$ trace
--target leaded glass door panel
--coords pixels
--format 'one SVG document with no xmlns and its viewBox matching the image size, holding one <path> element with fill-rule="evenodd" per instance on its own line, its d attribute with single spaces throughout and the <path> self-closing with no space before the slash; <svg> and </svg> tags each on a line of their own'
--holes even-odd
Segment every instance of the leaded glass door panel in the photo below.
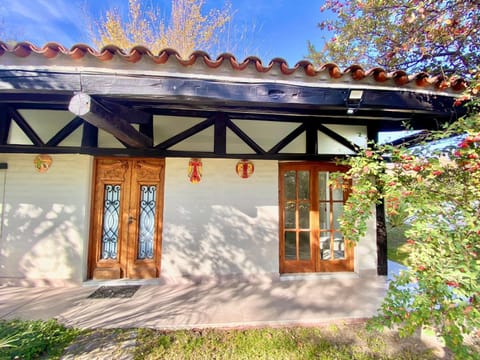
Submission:
<svg viewBox="0 0 480 360">
<path fill-rule="evenodd" d="M 132 159 L 98 158 L 95 162 L 95 180 L 92 213 L 92 224 L 90 254 L 90 273 L 92 278 L 99 279 L 140 278 L 151 278 L 158 277 L 160 273 L 161 245 L 161 224 L 163 204 L 163 175 L 164 163 L 163 159 Z"/>
</svg>

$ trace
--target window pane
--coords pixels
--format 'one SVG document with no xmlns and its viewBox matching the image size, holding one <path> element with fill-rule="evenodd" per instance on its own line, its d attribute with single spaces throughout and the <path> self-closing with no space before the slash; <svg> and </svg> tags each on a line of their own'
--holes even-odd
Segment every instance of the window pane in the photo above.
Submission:
<svg viewBox="0 0 480 360">
<path fill-rule="evenodd" d="M 341 233 L 339 232 L 335 232 L 334 235 L 334 258 L 337 259 L 345 259 L 345 246 L 344 239 Z"/>
<path fill-rule="evenodd" d="M 154 251 L 154 237 L 155 223 L 156 201 L 156 185 L 142 185 L 140 191 L 141 196 L 140 205 L 139 227 L 138 232 L 139 236 L 138 247 L 138 259 L 153 259 Z"/>
<path fill-rule="evenodd" d="M 336 202 L 338 203 L 333 203 L 333 220 L 334 224 L 333 225 L 335 230 L 336 230 L 340 229 L 340 225 L 339 220 L 340 218 L 343 214 L 344 205 L 345 204 L 341 203 Z"/>
<path fill-rule="evenodd" d="M 328 201 L 330 197 L 329 191 L 328 180 L 328 172 L 318 172 L 318 188 L 319 186 L 318 192 L 319 196 L 319 200 Z"/>
<path fill-rule="evenodd" d="M 343 180 L 340 176 L 339 178 L 337 178 L 335 182 L 335 186 L 332 186 L 332 197 L 334 201 L 343 201 L 344 192 L 343 191 Z"/>
<path fill-rule="evenodd" d="M 322 260 L 327 260 L 331 259 L 330 243 L 330 239 L 331 239 L 330 233 L 325 232 L 321 232 L 320 235 L 320 256 Z"/>
<path fill-rule="evenodd" d="M 294 229 L 296 228 L 295 213 L 295 203 L 293 202 L 287 202 L 285 206 L 285 228 Z"/>
<path fill-rule="evenodd" d="M 299 244 L 300 260 L 310 260 L 311 257 L 310 252 L 310 232 L 300 232 Z"/>
<path fill-rule="evenodd" d="M 288 260 L 296 260 L 296 233 L 294 232 L 288 231 L 286 232 L 285 233 L 285 259 Z"/>
<path fill-rule="evenodd" d="M 303 229 L 308 229 L 310 226 L 309 218 L 310 214 L 310 203 L 300 203 L 299 206 L 299 217 L 300 228 Z"/>
<path fill-rule="evenodd" d="M 309 171 L 299 171 L 298 173 L 299 193 L 299 199 L 309 199 L 310 197 L 310 183 L 309 179 L 310 175 Z"/>
<path fill-rule="evenodd" d="M 294 171 L 289 171 L 284 174 L 284 180 L 285 198 L 288 200 L 295 200 L 296 198 L 296 172 Z"/>
<path fill-rule="evenodd" d="M 322 202 L 319 205 L 319 218 L 320 230 L 329 230 L 330 228 L 330 203 Z"/>
<path fill-rule="evenodd" d="M 121 189 L 120 185 L 105 185 L 104 192 L 104 200 L 103 223 L 102 235 L 101 256 L 102 259 L 117 259 L 119 228 L 120 191 Z"/>
</svg>

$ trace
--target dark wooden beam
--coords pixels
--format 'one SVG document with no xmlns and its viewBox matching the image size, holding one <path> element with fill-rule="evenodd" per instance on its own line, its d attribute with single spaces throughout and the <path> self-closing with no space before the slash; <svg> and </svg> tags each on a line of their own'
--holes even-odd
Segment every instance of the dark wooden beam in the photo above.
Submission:
<svg viewBox="0 0 480 360">
<path fill-rule="evenodd" d="M 97 148 L 98 146 L 98 128 L 94 126 L 87 122 L 84 122 L 83 126 L 82 137 L 82 148 Z"/>
<path fill-rule="evenodd" d="M 268 153 L 271 154 L 278 153 L 295 139 L 306 130 L 306 128 L 305 124 L 301 124 L 278 143 L 269 150 Z"/>
<path fill-rule="evenodd" d="M 353 143 L 342 136 L 331 130 L 325 126 L 321 124 L 317 124 L 319 132 L 320 131 L 331 138 L 354 152 L 358 152 L 359 150 L 358 146 L 354 144 Z"/>
<path fill-rule="evenodd" d="M 82 118 L 76 117 L 73 119 L 64 127 L 51 138 L 46 144 L 46 146 L 56 146 L 73 132 L 85 122 L 81 119 Z"/>
<path fill-rule="evenodd" d="M 212 117 L 207 119 L 180 133 L 170 138 L 155 146 L 156 149 L 167 149 L 188 138 L 206 129 L 214 124 L 214 118 Z"/>
<path fill-rule="evenodd" d="M 164 103 L 181 102 L 185 104 L 195 104 L 196 108 L 211 104 L 219 110 L 218 105 L 235 103 L 257 105 L 261 107 L 278 106 L 284 109 L 293 109 L 297 107 L 304 109 L 316 110 L 329 108 L 346 113 L 345 99 L 350 89 L 350 84 L 346 83 L 334 88 L 330 86 L 318 87 L 307 85 L 277 82 L 244 82 L 224 81 L 178 77 L 169 77 L 121 72 L 109 73 L 91 73 L 63 72 L 56 70 L 0 70 L 0 89 L 8 89 L 13 92 L 72 94 L 80 91 L 98 96 L 112 98 L 115 103 L 120 99 L 138 102 L 149 102 L 160 101 Z M 423 93 L 407 88 L 400 92 L 397 88 L 387 89 L 376 89 L 370 85 L 364 91 L 361 105 L 355 116 L 361 116 L 375 111 L 388 117 L 388 113 L 394 114 L 400 112 L 407 114 L 422 112 L 447 119 L 462 116 L 463 108 L 453 108 L 454 96 Z"/>
<path fill-rule="evenodd" d="M 376 234 L 377 256 L 377 274 L 379 275 L 386 276 L 388 273 L 388 246 L 386 226 L 385 208 L 385 204 L 382 198 L 381 202 L 376 205 Z M 371 125 L 372 126 L 367 127 L 367 140 L 372 141 L 378 142 L 378 128 Z"/>
<path fill-rule="evenodd" d="M 209 158 L 232 159 L 240 159 L 277 160 L 291 160 L 333 161 L 343 157 L 336 154 L 317 154 L 317 155 L 297 153 L 267 153 L 263 154 L 247 153 L 235 153 L 222 155 L 218 155 L 213 152 L 205 151 L 160 150 L 153 148 L 133 148 L 129 149 L 123 148 L 111 148 L 59 146 L 49 147 L 45 146 L 41 147 L 28 145 L 0 145 L 0 153 L 30 153 L 69 154 L 86 154 L 94 156 L 122 156 L 155 157 L 160 158 L 171 157 L 192 158 L 190 157 Z"/>
<path fill-rule="evenodd" d="M 117 102 L 105 100 L 101 100 L 100 103 L 107 108 L 113 112 L 122 114 L 122 118 L 126 120 L 130 123 L 148 125 L 152 123 L 152 115 L 146 112 L 133 109 L 127 106 L 122 105 Z"/>
<path fill-rule="evenodd" d="M 246 144 L 253 150 L 258 154 L 264 154 L 265 150 L 261 147 L 254 141 L 244 132 L 232 121 L 229 119 L 227 122 L 227 127 L 231 130 Z"/>
<path fill-rule="evenodd" d="M 7 144 L 9 134 L 12 120 L 8 109 L 7 106 L 0 106 L 0 144 L 3 145 Z"/>
<path fill-rule="evenodd" d="M 129 120 L 124 117 L 126 113 L 130 114 L 134 111 L 127 109 L 120 105 L 116 105 L 114 111 L 108 108 L 85 93 L 79 93 L 72 97 L 69 106 L 69 110 L 74 114 L 80 117 L 91 124 L 108 132 L 127 145 L 137 148 L 143 148 L 150 147 L 154 144 L 152 139 L 140 133 L 134 128 L 130 124 Z"/>
<path fill-rule="evenodd" d="M 307 122 L 306 125 L 306 153 L 309 154 L 317 154 L 318 152 L 318 132 L 316 124 L 310 123 L 312 122 Z"/>
<path fill-rule="evenodd" d="M 61 104 L 66 111 L 67 107 L 72 95 L 71 93 L 67 94 L 50 93 L 32 92 L 28 92 L 24 92 L 6 93 L 2 92 L 0 98 L 0 103 L 14 104 L 18 107 L 24 107 L 21 105 L 25 105 L 29 106 L 34 105 L 39 105 L 43 106 L 47 105 L 49 107 L 56 106 Z"/>
<path fill-rule="evenodd" d="M 33 94 L 38 93 L 45 93 L 45 91 L 57 91 L 64 94 L 67 93 L 71 94 L 77 91 L 81 91 L 81 75 L 75 68 L 70 72 L 50 71 L 46 70 L 42 71 L 30 70 L 19 70 L 15 69 L 11 70 L 1 70 L 0 72 L 0 88 L 6 89 L 5 88 L 14 90 L 18 93 L 20 89 Z"/>
<path fill-rule="evenodd" d="M 139 129 L 140 133 L 148 137 L 153 139 L 154 137 L 153 120 L 153 116 L 152 114 L 148 114 L 148 121 L 139 124 Z"/>
<path fill-rule="evenodd" d="M 220 113 L 215 115 L 214 116 L 214 153 L 220 155 L 226 154 L 226 132 L 227 128 L 226 121 L 227 123 L 227 118 L 224 114 Z"/>
<path fill-rule="evenodd" d="M 35 146 L 43 146 L 45 145 L 43 141 L 33 129 L 20 114 L 17 110 L 9 108 L 9 113 L 11 117 L 32 142 Z"/>
</svg>

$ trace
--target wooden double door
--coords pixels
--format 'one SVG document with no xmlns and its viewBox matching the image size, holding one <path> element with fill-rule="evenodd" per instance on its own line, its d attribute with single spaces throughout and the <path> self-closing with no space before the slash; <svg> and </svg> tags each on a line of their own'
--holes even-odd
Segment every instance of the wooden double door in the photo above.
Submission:
<svg viewBox="0 0 480 360">
<path fill-rule="evenodd" d="M 94 168 L 94 184 L 89 259 L 90 277 L 94 279 L 114 279 L 127 278 L 131 279 L 154 278 L 160 275 L 162 220 L 164 177 L 164 160 L 148 158 L 96 158 Z"/>
</svg>

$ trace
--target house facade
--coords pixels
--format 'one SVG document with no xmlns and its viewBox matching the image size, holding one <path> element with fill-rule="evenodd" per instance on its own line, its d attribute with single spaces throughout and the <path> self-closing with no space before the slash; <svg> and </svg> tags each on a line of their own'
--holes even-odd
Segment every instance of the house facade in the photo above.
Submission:
<svg viewBox="0 0 480 360">
<path fill-rule="evenodd" d="M 452 104 L 462 89 L 462 82 L 421 74 L 409 75 L 400 71 L 390 74 L 379 68 L 367 71 L 356 65 L 343 71 L 331 63 L 317 69 L 305 60 L 290 68 L 286 62 L 276 58 L 266 66 L 254 56 L 240 62 L 227 53 L 214 60 L 198 51 L 185 60 L 169 49 L 155 54 L 140 46 L 126 53 L 115 47 L 106 47 L 99 52 L 83 44 L 67 49 L 53 42 L 40 48 L 26 42 L 10 46 L 0 42 L 0 181 L 1 193 L 0 282 L 5 283 L 36 284 L 77 284 L 92 279 L 157 279 L 172 280 L 195 277 L 252 276 L 282 277 L 291 274 L 322 274 L 361 277 L 386 274 L 386 245 L 382 207 L 370 220 L 366 237 L 354 246 L 341 234 L 338 221 L 349 192 L 349 184 L 337 183 L 335 173 L 347 169 L 337 166 L 335 158 L 354 154 L 382 131 L 401 130 L 405 121 L 414 129 L 433 129 L 462 115 Z"/>
</svg>

